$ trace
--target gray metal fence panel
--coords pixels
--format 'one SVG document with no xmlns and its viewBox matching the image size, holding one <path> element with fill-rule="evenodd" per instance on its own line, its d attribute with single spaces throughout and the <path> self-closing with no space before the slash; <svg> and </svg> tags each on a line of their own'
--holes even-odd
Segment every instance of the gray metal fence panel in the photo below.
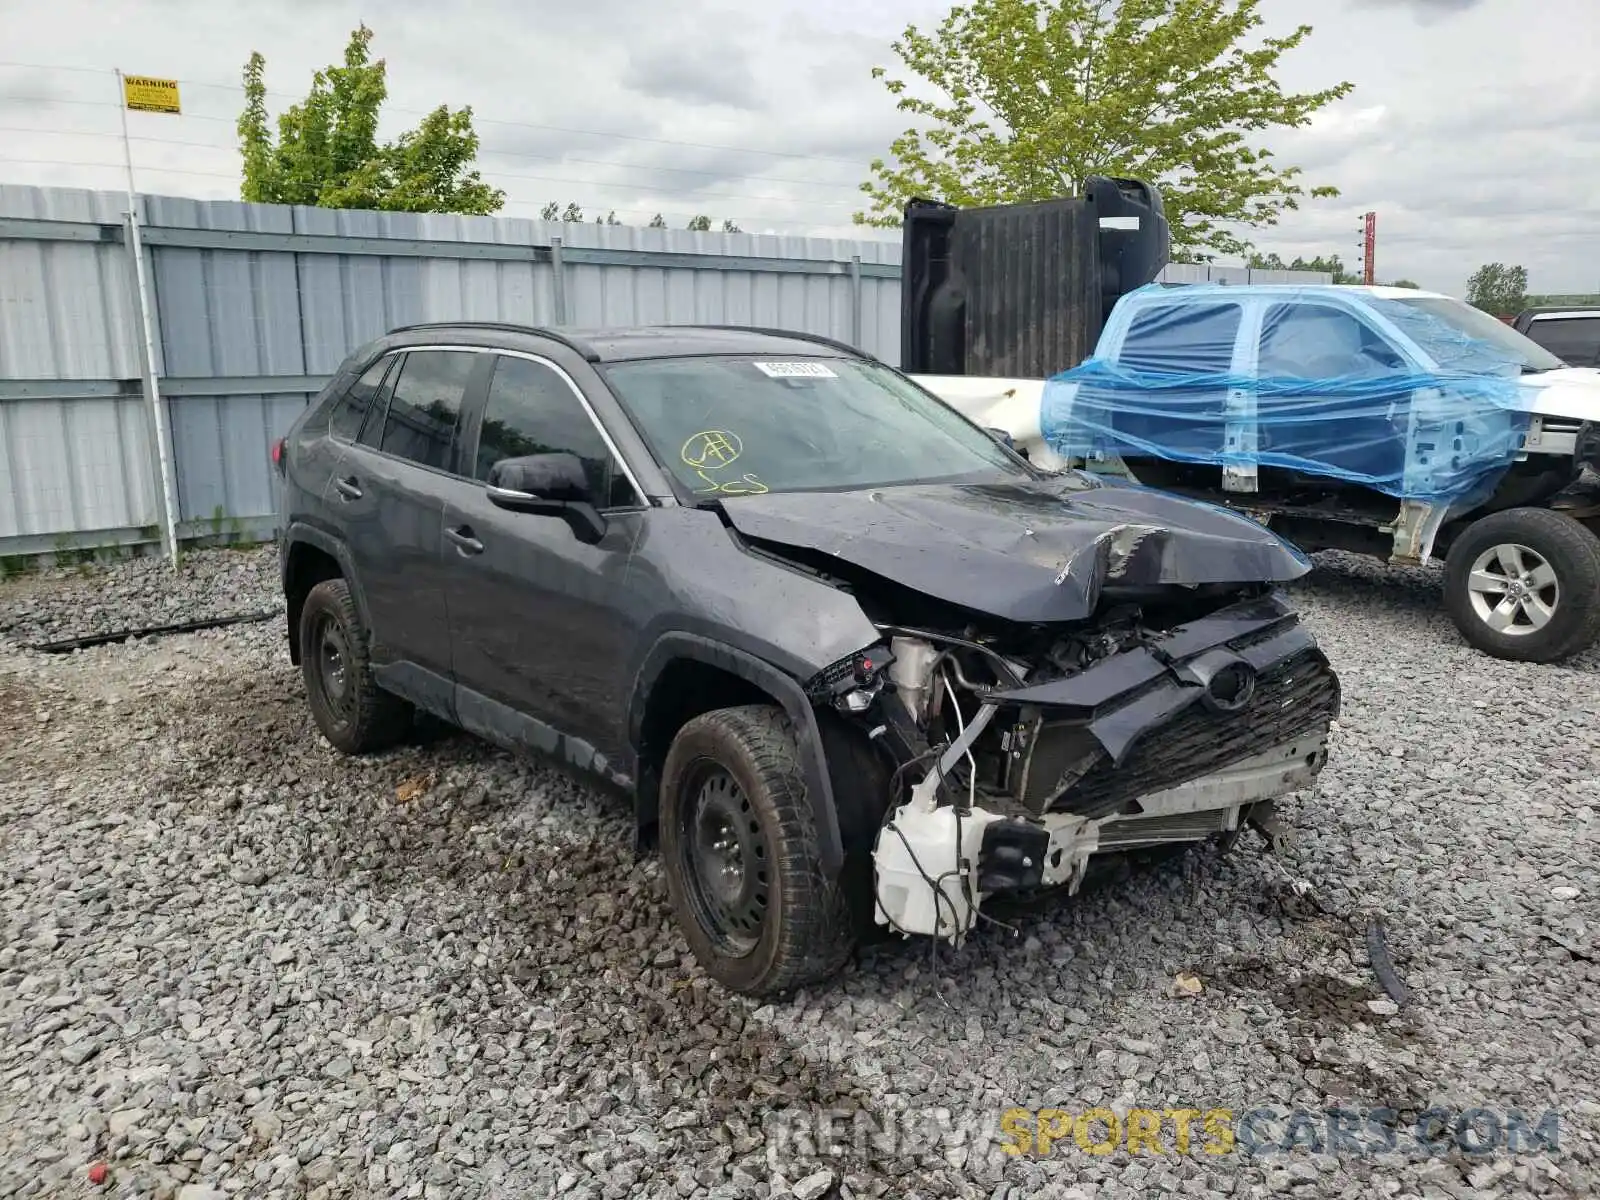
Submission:
<svg viewBox="0 0 1600 1200">
<path fill-rule="evenodd" d="M 704 323 L 766 326 L 829 335 L 897 364 L 900 338 L 899 240 L 839 240 L 442 215 L 344 211 L 146 196 L 139 199 L 153 302 L 157 365 L 169 418 L 180 518 L 189 533 L 270 528 L 274 497 L 267 449 L 352 349 L 398 325 L 424 321 L 485 320 L 577 326 Z M 0 554 L 45 552 L 62 543 L 93 544 L 154 540 L 161 493 L 140 376 L 140 324 L 120 194 L 0 185 Z M 1205 280 L 1221 269 L 1170 267 L 1166 275 Z"/>
<path fill-rule="evenodd" d="M 152 452 L 139 392 L 120 382 L 136 378 L 140 370 L 134 293 L 126 247 L 102 233 L 121 226 L 127 198 L 77 189 L 41 189 L 0 185 L 0 217 L 61 224 L 61 232 L 78 236 L 48 240 L 10 240 L 0 234 L 0 410 L 0 554 L 10 539 L 25 539 L 29 548 L 51 549 L 62 534 L 147 527 L 158 518 Z M 45 387 L 39 381 L 79 381 L 94 385 L 66 389 Z"/>
<path fill-rule="evenodd" d="M 1164 268 L 1158 278 L 1160 282 L 1171 284 L 1191 284 L 1209 282 L 1208 267 L 1204 264 L 1193 264 L 1173 263 Z"/>
<path fill-rule="evenodd" d="M 1249 281 L 1253 284 L 1297 284 L 1301 285 L 1332 284 L 1334 279 L 1331 273 L 1251 268 L 1249 272 Z"/>
<path fill-rule="evenodd" d="M 1159 282 L 1169 284 L 1217 283 L 1234 285 L 1245 284 L 1298 284 L 1302 285 L 1333 284 L 1332 273 L 1267 269 L 1199 264 L 1173 263 L 1164 268 L 1158 278 Z"/>
<path fill-rule="evenodd" d="M 137 394 L 121 398 L 75 398 L 8 401 L 0 404 L 0 554 L 52 551 L 63 535 L 134 529 L 153 531 L 158 517 L 152 446 L 143 398 Z M 9 539 L 26 539 L 27 546 L 7 547 Z"/>
<path fill-rule="evenodd" d="M 1246 267 L 1227 267 L 1211 265 L 1207 268 L 1209 282 L 1216 284 L 1244 285 L 1251 282 L 1252 271 Z"/>
</svg>

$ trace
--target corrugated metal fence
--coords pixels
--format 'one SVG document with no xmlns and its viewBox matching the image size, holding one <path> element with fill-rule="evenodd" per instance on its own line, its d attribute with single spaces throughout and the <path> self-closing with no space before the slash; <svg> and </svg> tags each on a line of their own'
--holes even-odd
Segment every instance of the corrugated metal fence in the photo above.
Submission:
<svg viewBox="0 0 1600 1200">
<path fill-rule="evenodd" d="M 352 348 L 398 325 L 451 318 L 587 326 L 663 323 L 730 323 L 794 329 L 846 340 L 893 364 L 899 359 L 899 242 L 712 233 L 494 218 L 345 211 L 143 196 L 138 211 L 150 282 L 156 363 L 176 477 L 178 532 L 181 538 L 266 536 L 274 523 L 268 448 Z M 142 382 L 142 336 L 123 194 L 0 186 L 0 559 L 80 548 L 160 542 L 162 508 L 156 446 Z M 1208 268 L 1176 267 L 1171 282 L 1191 282 Z"/>
</svg>

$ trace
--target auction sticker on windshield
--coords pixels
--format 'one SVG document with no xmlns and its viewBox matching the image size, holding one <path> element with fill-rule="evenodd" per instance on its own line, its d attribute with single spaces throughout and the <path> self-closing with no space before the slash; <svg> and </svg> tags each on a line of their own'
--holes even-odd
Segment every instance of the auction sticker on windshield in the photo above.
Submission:
<svg viewBox="0 0 1600 1200">
<path fill-rule="evenodd" d="M 837 378 L 837 374 L 823 363 L 811 361 L 781 362 L 756 361 L 753 365 L 769 377 L 776 378 Z"/>
</svg>

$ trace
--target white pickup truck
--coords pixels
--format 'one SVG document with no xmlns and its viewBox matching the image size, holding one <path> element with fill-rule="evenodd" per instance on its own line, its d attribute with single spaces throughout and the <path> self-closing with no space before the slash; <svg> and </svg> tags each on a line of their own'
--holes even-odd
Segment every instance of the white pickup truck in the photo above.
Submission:
<svg viewBox="0 0 1600 1200">
<path fill-rule="evenodd" d="M 1316 413 L 1316 386 L 1274 391 L 1233 387 L 1221 403 L 1215 430 L 1219 446 L 1247 449 L 1212 462 L 1166 448 L 1191 434 L 1163 439 L 1162 421 L 1181 424 L 1181 415 L 1155 404 L 1144 408 L 1138 447 L 1076 452 L 1059 430 L 1081 384 L 1064 380 L 913 374 L 916 381 L 975 421 L 1003 433 L 1037 465 L 1121 474 L 1138 483 L 1222 503 L 1247 514 L 1306 550 L 1344 549 L 1414 565 L 1444 553 L 1446 607 L 1465 640 L 1495 657 L 1541 662 L 1560 660 L 1594 644 L 1600 631 L 1600 370 L 1570 366 L 1515 330 L 1456 299 L 1413 289 L 1255 284 L 1241 286 L 1142 287 L 1119 298 L 1106 321 L 1093 357 L 1112 371 L 1158 364 L 1164 380 L 1192 371 L 1198 388 L 1267 374 L 1381 396 L 1386 376 L 1398 380 L 1394 396 L 1363 429 L 1360 452 L 1393 463 L 1393 480 L 1425 479 L 1452 455 L 1470 464 L 1485 453 L 1466 415 L 1454 426 L 1452 408 L 1466 392 L 1500 389 L 1505 442 L 1482 490 L 1458 497 L 1372 486 L 1338 467 L 1339 455 L 1330 449 L 1321 468 L 1299 456 L 1290 468 L 1250 452 L 1270 441 L 1275 405 L 1299 404 Z M 1204 301 L 1212 324 L 1202 337 L 1173 314 Z M 1474 380 L 1466 347 L 1497 364 L 1493 376 Z M 1301 443 L 1315 438 L 1316 422 L 1297 418 Z M 1412 316 L 1435 332 L 1419 337 Z M 1432 386 L 1411 388 L 1425 376 Z"/>
</svg>

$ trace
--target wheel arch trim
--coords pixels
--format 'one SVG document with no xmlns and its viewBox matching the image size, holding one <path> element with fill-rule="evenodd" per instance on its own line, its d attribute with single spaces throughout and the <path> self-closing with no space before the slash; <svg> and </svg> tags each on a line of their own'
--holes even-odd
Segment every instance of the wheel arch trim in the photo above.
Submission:
<svg viewBox="0 0 1600 1200">
<path fill-rule="evenodd" d="M 629 704 L 628 735 L 638 761 L 635 812 L 639 832 L 655 821 L 659 805 L 659 795 L 646 783 L 642 742 L 644 722 L 652 690 L 665 670 L 675 661 L 688 660 L 721 669 L 760 688 L 782 707 L 795 728 L 802 773 L 818 839 L 819 864 L 831 879 L 839 873 L 844 859 L 839 823 L 820 730 L 813 707 L 798 683 L 773 665 L 726 644 L 698 634 L 672 632 L 656 640 L 636 675 Z"/>
<path fill-rule="evenodd" d="M 365 597 L 348 546 L 324 530 L 303 522 L 292 522 L 283 535 L 280 573 L 282 590 L 287 601 L 290 591 L 290 565 L 295 546 L 304 545 L 320 551 L 333 559 L 347 585 L 363 625 L 370 630 L 371 626 L 370 616 Z M 292 611 L 286 610 L 285 618 L 292 657 L 298 660 L 298 629 L 294 627 Z"/>
</svg>

